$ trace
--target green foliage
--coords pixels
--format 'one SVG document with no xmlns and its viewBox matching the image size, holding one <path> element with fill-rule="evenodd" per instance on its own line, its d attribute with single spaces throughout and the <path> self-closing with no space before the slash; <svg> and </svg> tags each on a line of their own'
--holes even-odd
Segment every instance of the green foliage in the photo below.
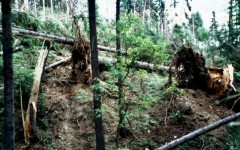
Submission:
<svg viewBox="0 0 240 150">
<path fill-rule="evenodd" d="M 56 147 L 54 143 L 51 143 L 50 146 L 50 150 L 56 150 Z"/>
<path fill-rule="evenodd" d="M 165 96 L 171 95 L 174 96 L 183 95 L 184 94 L 184 90 L 177 87 L 177 83 L 175 81 L 170 85 L 172 86 L 168 87 L 164 93 Z"/>
<path fill-rule="evenodd" d="M 192 14 L 190 20 L 189 18 L 189 23 L 190 29 L 195 31 L 195 33 L 198 29 L 199 28 L 203 27 L 203 22 L 201 16 L 199 12 L 195 13 Z M 194 26 L 194 30 L 193 28 Z"/>
<path fill-rule="evenodd" d="M 224 139 L 224 140 L 226 143 L 226 145 L 227 149 L 232 150 L 236 150 L 240 149 L 240 135 L 239 137 L 240 133 L 239 122 L 232 122 L 234 123 L 230 123 L 227 127 L 228 134 L 230 134 L 230 136 L 226 136 Z"/>
<path fill-rule="evenodd" d="M 166 50 L 167 44 L 163 37 L 159 38 L 156 42 L 154 36 L 147 35 L 145 32 L 145 28 L 143 24 L 141 23 L 141 19 L 132 15 L 133 14 L 128 14 L 130 15 L 123 16 L 122 19 L 117 26 L 118 26 L 121 32 L 122 45 L 126 48 L 130 55 L 130 62 L 138 60 L 139 61 L 145 61 L 150 62 L 156 64 L 163 64 L 167 61 L 168 57 L 167 53 L 166 55 Z"/>
<path fill-rule="evenodd" d="M 22 92 L 23 95 L 28 94 L 31 92 L 32 85 L 33 81 L 33 77 L 34 77 L 32 70 L 29 70 L 29 69 L 17 66 L 15 66 L 14 69 L 15 75 L 14 73 L 14 77 L 15 81 L 14 79 L 15 96 L 19 97 L 20 93 L 19 88 L 20 90 L 20 86 L 21 86 Z"/>
<path fill-rule="evenodd" d="M 207 30 L 205 28 L 201 27 L 197 29 L 196 34 L 196 38 L 200 41 L 206 42 L 209 38 L 209 34 Z"/>
</svg>

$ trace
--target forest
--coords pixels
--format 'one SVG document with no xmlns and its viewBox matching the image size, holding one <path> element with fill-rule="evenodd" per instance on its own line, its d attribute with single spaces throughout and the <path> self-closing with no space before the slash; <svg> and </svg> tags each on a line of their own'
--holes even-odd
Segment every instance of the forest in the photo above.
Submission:
<svg viewBox="0 0 240 150">
<path fill-rule="evenodd" d="M 0 55 L 0 149 L 5 150 L 106 150 L 222 150 L 240 150 L 240 144 L 240 77 L 240 0 L 227 0 L 226 17 L 219 13 L 215 7 L 211 6 L 211 13 L 206 15 L 212 19 L 208 21 L 203 11 L 196 11 L 195 0 L 33 0 L 1 0 Z"/>
</svg>

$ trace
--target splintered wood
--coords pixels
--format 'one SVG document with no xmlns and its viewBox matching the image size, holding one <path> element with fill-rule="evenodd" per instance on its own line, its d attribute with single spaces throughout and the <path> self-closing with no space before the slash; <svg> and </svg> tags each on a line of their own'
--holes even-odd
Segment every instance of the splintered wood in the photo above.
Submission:
<svg viewBox="0 0 240 150">
<path fill-rule="evenodd" d="M 30 140 L 31 134 L 36 132 L 37 128 L 36 123 L 37 103 L 38 98 L 41 79 L 43 73 L 44 67 L 45 62 L 48 55 L 48 49 L 42 49 L 39 56 L 37 64 L 35 70 L 34 75 L 34 79 L 32 87 L 29 101 L 27 111 L 26 113 L 25 120 L 23 120 L 24 128 L 25 143 L 28 145 L 30 144 Z"/>
<path fill-rule="evenodd" d="M 210 76 L 210 77 L 207 82 L 208 87 L 216 96 L 220 96 L 223 95 L 226 90 L 230 87 L 232 87 L 234 91 L 236 91 L 235 87 L 233 85 L 233 77 L 234 69 L 232 65 L 231 64 L 227 66 L 229 67 L 224 68 L 210 67 L 208 67 L 208 72 Z"/>
<path fill-rule="evenodd" d="M 201 53 L 195 52 L 192 48 L 183 46 L 182 49 L 175 54 L 172 60 L 170 68 L 173 66 L 175 67 L 176 78 L 178 83 L 180 87 L 189 88 L 198 88 L 206 91 L 219 97 L 223 95 L 225 91 L 231 88 L 235 91 L 236 91 L 235 87 L 233 85 L 233 77 L 234 69 L 232 65 L 231 64 L 226 67 L 227 68 L 210 67 L 206 67 L 205 64 L 205 59 Z"/>
</svg>

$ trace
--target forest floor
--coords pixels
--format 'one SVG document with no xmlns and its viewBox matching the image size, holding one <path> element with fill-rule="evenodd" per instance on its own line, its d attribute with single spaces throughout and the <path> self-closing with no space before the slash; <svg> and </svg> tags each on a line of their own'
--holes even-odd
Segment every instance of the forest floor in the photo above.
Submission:
<svg viewBox="0 0 240 150">
<path fill-rule="evenodd" d="M 212 96 L 201 90 L 183 89 L 181 94 L 176 95 L 172 93 L 164 96 L 164 98 L 157 98 L 156 103 L 145 108 L 140 107 L 145 104 L 137 100 L 135 93 L 130 91 L 126 90 L 126 97 L 130 105 L 128 109 L 129 115 L 128 127 L 133 134 L 127 138 L 120 139 L 121 145 L 126 148 L 135 150 L 142 149 L 153 149 L 193 131 L 199 128 L 221 119 L 233 113 L 228 107 L 219 104 L 215 96 Z M 58 67 L 48 72 L 43 76 L 42 91 L 45 95 L 45 104 L 42 112 L 38 112 L 39 133 L 38 134 L 39 142 L 27 148 L 32 149 L 47 150 L 51 149 L 64 150 L 88 150 L 95 149 L 95 136 L 93 111 L 92 92 L 91 87 L 82 83 L 77 83 L 71 82 L 70 76 L 71 72 L 71 65 L 67 64 Z M 109 98 L 104 94 L 102 99 L 104 130 L 105 128 L 105 138 L 107 149 L 115 149 L 115 139 L 118 120 L 118 111 L 117 107 L 118 101 Z M 178 149 L 221 149 L 225 146 L 224 137 L 228 136 L 226 130 L 225 126 L 213 131 L 177 148 Z M 142 85 L 142 80 L 137 76 L 131 76 L 128 80 L 137 85 Z M 162 87 L 157 87 L 155 90 L 155 97 L 163 95 L 160 90 Z M 155 79 L 162 83 L 162 86 L 166 83 L 166 80 L 162 80 L 160 76 Z M 17 149 L 24 149 L 24 143 L 17 144 Z M 148 90 L 148 88 L 142 88 L 141 90 Z M 148 84 L 148 80 L 144 83 Z"/>
</svg>

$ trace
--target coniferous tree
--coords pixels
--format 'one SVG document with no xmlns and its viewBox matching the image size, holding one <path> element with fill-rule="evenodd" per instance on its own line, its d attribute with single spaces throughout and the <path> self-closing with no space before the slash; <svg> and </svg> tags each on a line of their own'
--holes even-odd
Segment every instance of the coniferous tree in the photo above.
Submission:
<svg viewBox="0 0 240 150">
<path fill-rule="evenodd" d="M 124 81 L 123 76 L 123 68 L 121 64 L 122 60 L 121 47 L 120 32 L 118 25 L 118 23 L 120 19 L 120 0 L 117 0 L 116 3 L 116 36 L 117 34 L 116 42 L 117 56 L 117 60 L 118 64 L 119 64 L 117 68 L 119 73 L 118 76 L 118 83 L 117 81 L 118 88 L 118 92 L 119 104 L 118 102 L 119 108 L 119 122 L 117 130 L 117 134 L 116 143 L 117 147 L 119 147 L 119 136 L 124 137 L 124 138 L 127 136 L 126 121 L 125 101 L 124 95 L 123 84 Z"/>
<path fill-rule="evenodd" d="M 88 0 L 89 17 L 90 35 L 91 56 L 92 74 L 93 82 L 94 86 L 93 91 L 94 113 L 95 118 L 95 122 L 96 142 L 96 149 L 99 150 L 105 150 L 105 144 L 103 128 L 102 119 L 101 103 L 101 99 L 100 95 L 101 95 L 99 87 L 98 89 L 99 70 L 98 53 L 97 44 L 97 40 L 96 21 L 96 15 L 95 0 Z"/>
<path fill-rule="evenodd" d="M 10 0 L 2 0 L 2 19 L 3 39 L 3 62 L 4 70 L 3 68 L 4 78 L 4 149 L 9 150 L 14 150 L 15 140 L 15 136 L 14 129 L 15 131 L 14 112 L 14 93 L 13 86 L 14 88 L 13 81 L 13 73 L 12 52 L 13 51 L 12 44 L 12 34 L 11 15 L 11 11 Z"/>
</svg>

